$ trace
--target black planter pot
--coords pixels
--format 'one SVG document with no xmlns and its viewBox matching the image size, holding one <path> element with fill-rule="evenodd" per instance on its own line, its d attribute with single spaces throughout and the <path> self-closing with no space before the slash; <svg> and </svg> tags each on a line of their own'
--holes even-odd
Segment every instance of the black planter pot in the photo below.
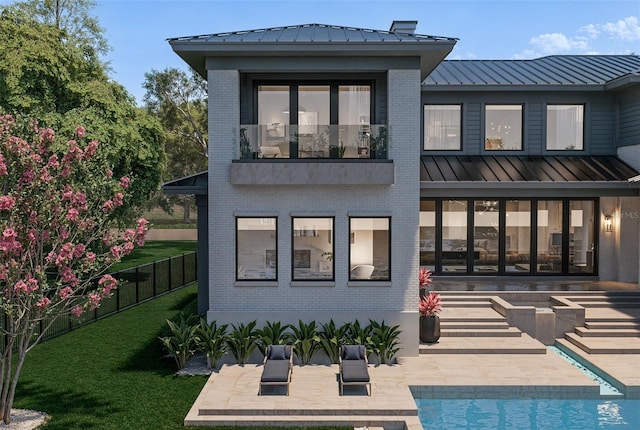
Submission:
<svg viewBox="0 0 640 430">
<path fill-rule="evenodd" d="M 434 343 L 438 341 L 440 337 L 440 321 L 438 316 L 420 316 L 420 341 L 426 343 Z"/>
</svg>

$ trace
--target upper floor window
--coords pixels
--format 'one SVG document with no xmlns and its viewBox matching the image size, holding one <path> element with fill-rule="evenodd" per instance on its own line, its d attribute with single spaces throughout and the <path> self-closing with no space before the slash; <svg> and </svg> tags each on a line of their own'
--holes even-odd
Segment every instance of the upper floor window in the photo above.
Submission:
<svg viewBox="0 0 640 430">
<path fill-rule="evenodd" d="M 240 144 L 241 156 L 245 158 L 280 158 L 289 156 L 290 93 L 289 86 L 283 85 L 259 85 L 258 90 L 258 127 L 245 126 L 241 128 Z"/>
<path fill-rule="evenodd" d="M 334 264 L 333 260 L 334 252 L 334 217 L 321 218 L 307 217 L 294 217 L 292 221 L 292 233 L 293 239 L 292 260 L 293 280 L 334 280 Z"/>
<path fill-rule="evenodd" d="M 252 217 L 238 217 L 236 220 L 236 279 L 240 281 L 243 280 L 277 280 L 277 218 L 273 217 L 264 218 Z"/>
<path fill-rule="evenodd" d="M 523 130 L 523 105 L 486 105 L 485 110 L 485 150 L 522 150 Z"/>
<path fill-rule="evenodd" d="M 547 105 L 547 129 L 546 146 L 547 150 L 584 150 L 583 138 L 584 122 L 584 105 Z"/>
<path fill-rule="evenodd" d="M 424 105 L 424 150 L 461 150 L 461 105 Z"/>
<path fill-rule="evenodd" d="M 391 252 L 390 231 L 390 217 L 373 218 L 353 217 L 350 220 L 350 254 L 349 258 L 350 266 L 350 271 L 349 280 L 366 280 L 370 279 L 381 280 L 390 280 L 390 256 Z"/>
</svg>

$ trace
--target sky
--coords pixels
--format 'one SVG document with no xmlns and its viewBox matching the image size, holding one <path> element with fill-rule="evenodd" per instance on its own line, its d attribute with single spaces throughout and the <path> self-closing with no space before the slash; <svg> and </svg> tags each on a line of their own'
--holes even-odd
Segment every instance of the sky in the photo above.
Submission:
<svg viewBox="0 0 640 430">
<path fill-rule="evenodd" d="M 459 38 L 448 59 L 527 59 L 556 54 L 640 54 L 640 0 L 438 0 L 407 1 L 403 0 L 299 0 L 293 1 L 243 0 L 98 0 L 94 13 L 105 30 L 105 35 L 112 49 L 104 59 L 110 63 L 112 78 L 126 87 L 141 105 L 144 95 L 144 73 L 171 67 L 188 70 L 188 66 L 171 50 L 166 38 L 314 23 L 347 26 L 380 30 L 388 30 L 393 20 L 418 20 L 416 33 Z M 14 3 L 6 0 L 0 0 L 0 4 Z"/>
</svg>

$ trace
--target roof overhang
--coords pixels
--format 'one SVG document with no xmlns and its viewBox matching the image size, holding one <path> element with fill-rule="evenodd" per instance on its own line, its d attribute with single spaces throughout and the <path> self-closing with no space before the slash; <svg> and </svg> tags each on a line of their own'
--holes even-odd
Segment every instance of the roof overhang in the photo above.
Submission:
<svg viewBox="0 0 640 430">
<path fill-rule="evenodd" d="M 613 80 L 609 82 L 605 85 L 605 89 L 610 90 L 614 90 L 619 91 L 635 85 L 640 85 L 640 73 L 633 74 L 629 74 Z"/>
<path fill-rule="evenodd" d="M 162 184 L 162 191 L 166 194 L 204 195 L 208 195 L 208 171 L 204 171 L 196 174 L 174 180 Z"/>
<path fill-rule="evenodd" d="M 279 42 L 214 42 L 173 39 L 168 40 L 174 52 L 206 79 L 206 59 L 224 57 L 263 57 L 267 58 L 311 56 L 324 57 L 343 57 L 347 58 L 372 56 L 381 57 L 417 57 L 420 61 L 421 79 L 425 78 L 451 51 L 456 43 L 455 39 L 432 40 L 428 42 L 406 41 L 356 42 L 293 42 L 289 43 Z"/>
</svg>

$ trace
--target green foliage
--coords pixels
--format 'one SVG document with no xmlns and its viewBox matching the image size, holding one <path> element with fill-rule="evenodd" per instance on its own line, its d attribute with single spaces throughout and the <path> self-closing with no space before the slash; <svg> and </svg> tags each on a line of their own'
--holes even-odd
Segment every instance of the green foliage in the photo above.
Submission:
<svg viewBox="0 0 640 430">
<path fill-rule="evenodd" d="M 345 325 L 345 339 L 346 343 L 350 344 L 359 345 L 363 345 L 368 349 L 366 350 L 371 350 L 371 333 L 372 329 L 371 325 L 369 325 L 362 327 L 357 319 L 353 322 L 347 323 Z"/>
<path fill-rule="evenodd" d="M 197 331 L 199 326 L 196 322 L 197 318 L 194 314 L 188 314 L 183 312 L 177 321 L 166 320 L 170 332 L 169 336 L 159 338 L 166 351 L 174 358 L 179 370 L 183 369 L 186 365 L 189 359 L 194 355 L 197 350 L 198 344 L 200 340 L 197 335 Z"/>
<path fill-rule="evenodd" d="M 378 358 L 380 364 L 392 364 L 395 354 L 400 350 L 399 343 L 399 336 L 401 332 L 398 325 L 391 326 L 386 324 L 384 320 L 380 323 L 370 320 L 371 336 L 370 346 L 371 350 Z"/>
<path fill-rule="evenodd" d="M 239 364 L 244 365 L 248 360 L 252 352 L 257 346 L 256 342 L 258 334 L 255 328 L 257 323 L 255 320 L 247 324 L 239 323 L 238 325 L 232 324 L 233 329 L 226 340 L 228 350 L 234 357 Z"/>
<path fill-rule="evenodd" d="M 282 325 L 280 321 L 274 322 L 267 321 L 263 328 L 257 330 L 257 338 L 256 342 L 262 354 L 266 356 L 266 350 L 269 345 L 282 345 L 287 343 L 290 337 L 288 331 L 290 325 Z"/>
<path fill-rule="evenodd" d="M 212 321 L 212 323 L 208 324 L 205 318 L 202 318 L 197 329 L 198 343 L 198 348 L 207 355 L 211 368 L 216 369 L 219 360 L 225 352 L 227 347 L 226 343 L 227 337 L 227 330 L 228 324 L 217 325 L 216 321 Z"/>
<path fill-rule="evenodd" d="M 339 361 L 339 348 L 344 342 L 346 332 L 348 325 L 343 325 L 338 328 L 332 319 L 327 323 L 321 323 L 321 330 L 319 334 L 320 340 L 320 344 L 322 349 L 330 359 L 331 363 L 337 364 Z"/>
<path fill-rule="evenodd" d="M 310 363 L 314 355 L 321 347 L 321 340 L 319 335 L 318 328 L 315 321 L 311 321 L 309 324 L 305 323 L 301 320 L 299 320 L 298 325 L 291 325 L 291 339 L 293 342 L 293 348 L 302 365 L 305 365 Z"/>
</svg>

